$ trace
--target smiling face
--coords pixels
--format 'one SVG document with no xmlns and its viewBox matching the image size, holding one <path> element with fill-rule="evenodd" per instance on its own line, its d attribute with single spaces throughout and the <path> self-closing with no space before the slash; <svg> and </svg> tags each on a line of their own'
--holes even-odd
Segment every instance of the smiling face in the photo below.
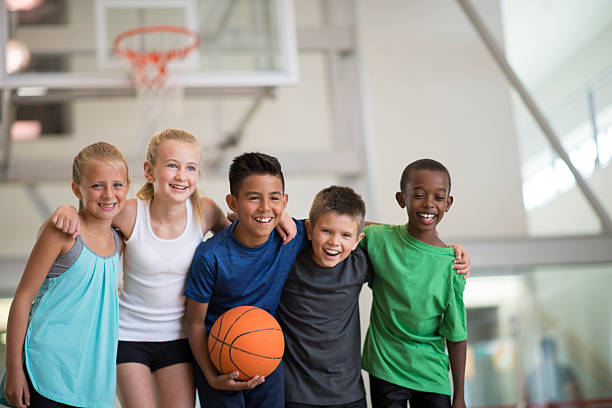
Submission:
<svg viewBox="0 0 612 408">
<path fill-rule="evenodd" d="M 404 195 L 400 192 L 396 193 L 396 198 L 401 208 L 406 208 L 408 215 L 408 232 L 416 238 L 429 243 L 433 240 L 435 241 L 435 235 L 436 227 L 439 223 L 452 204 L 453 198 L 449 194 L 449 188 L 448 177 L 444 172 L 421 169 L 411 171 L 407 181 Z"/>
<path fill-rule="evenodd" d="M 91 215 L 98 218 L 110 221 L 122 208 L 125 202 L 128 189 L 128 184 L 126 168 L 123 163 L 117 161 L 103 160 L 93 160 L 86 168 L 81 181 L 78 185 L 73 182 L 72 187 L 74 193 L 80 200 L 87 215 Z"/>
<path fill-rule="evenodd" d="M 153 185 L 155 198 L 166 199 L 177 202 L 183 202 L 189 198 L 193 193 L 196 187 L 199 170 L 199 164 L 200 155 L 196 146 L 190 143 L 176 140 L 167 140 L 160 147 L 155 163 L 144 162 L 145 179 Z"/>
<path fill-rule="evenodd" d="M 244 179 L 236 196 L 230 194 L 225 198 L 230 209 L 238 214 L 238 223 L 233 231 L 237 240 L 247 246 L 257 246 L 265 243 L 269 236 L 277 225 L 287 205 L 288 197 L 284 194 L 281 179 L 277 176 L 266 174 L 254 174 Z"/>
<path fill-rule="evenodd" d="M 347 258 L 356 247 L 365 234 L 358 232 L 358 222 L 351 215 L 334 212 L 327 212 L 320 215 L 313 226 L 309 220 L 306 221 L 306 225 L 308 236 L 312 244 L 312 259 L 318 266 L 329 268 L 333 267 Z"/>
</svg>

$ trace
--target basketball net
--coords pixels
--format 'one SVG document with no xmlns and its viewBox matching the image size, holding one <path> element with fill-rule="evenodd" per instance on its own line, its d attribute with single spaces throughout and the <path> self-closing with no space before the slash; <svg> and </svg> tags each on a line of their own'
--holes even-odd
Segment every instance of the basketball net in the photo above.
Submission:
<svg viewBox="0 0 612 408">
<path fill-rule="evenodd" d="M 192 51 L 199 47 L 200 39 L 197 33 L 180 26 L 148 26 L 133 29 L 123 32 L 116 37 L 113 44 L 113 50 L 117 56 L 130 63 L 128 69 L 131 73 L 132 81 L 136 91 L 140 121 L 137 126 L 140 139 L 135 145 L 139 152 L 146 147 L 150 138 L 158 131 L 157 126 L 163 118 L 181 117 L 184 106 L 184 88 L 178 77 L 168 82 L 168 64 L 174 61 L 183 59 Z"/>
</svg>

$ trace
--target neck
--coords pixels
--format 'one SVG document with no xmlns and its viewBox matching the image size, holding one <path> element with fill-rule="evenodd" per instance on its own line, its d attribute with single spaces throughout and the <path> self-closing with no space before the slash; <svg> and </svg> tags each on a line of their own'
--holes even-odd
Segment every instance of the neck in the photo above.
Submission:
<svg viewBox="0 0 612 408">
<path fill-rule="evenodd" d="M 83 229 L 95 235 L 102 236 L 102 234 L 106 234 L 111 229 L 112 219 L 102 219 L 94 217 L 90 215 L 85 212 L 79 213 L 80 221 Z"/>
<path fill-rule="evenodd" d="M 161 221 L 165 220 L 172 221 L 178 219 L 183 219 L 185 216 L 187 211 L 186 202 L 174 202 L 170 203 L 166 202 L 163 202 L 159 199 L 151 199 L 150 206 L 150 214 L 151 218 L 157 221 Z"/>
<path fill-rule="evenodd" d="M 242 224 L 238 221 L 233 231 L 234 236 L 238 242 L 248 247 L 254 247 L 259 246 L 265 243 L 269 237 L 258 237 L 254 236 L 247 231 Z"/>
<path fill-rule="evenodd" d="M 440 239 L 435 229 L 429 230 L 424 231 L 415 229 L 409 223 L 405 225 L 409 234 L 413 237 L 427 244 L 438 247 L 448 247 Z"/>
</svg>

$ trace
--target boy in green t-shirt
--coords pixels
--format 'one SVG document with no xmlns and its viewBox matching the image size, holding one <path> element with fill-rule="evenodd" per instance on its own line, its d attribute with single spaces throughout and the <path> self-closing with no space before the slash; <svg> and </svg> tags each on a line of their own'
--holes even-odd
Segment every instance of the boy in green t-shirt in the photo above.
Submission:
<svg viewBox="0 0 612 408">
<path fill-rule="evenodd" d="M 430 407 L 450 407 L 449 360 L 453 378 L 453 408 L 464 408 L 464 380 L 467 332 L 463 292 L 466 281 L 452 270 L 454 251 L 438 238 L 436 227 L 453 202 L 450 192 L 451 183 L 449 171 L 439 162 L 427 158 L 412 163 L 404 169 L 401 179 L 401 191 L 396 194 L 397 203 L 408 211 L 408 224 L 399 226 L 375 225 L 367 227 L 361 245 L 366 249 L 375 271 L 371 317 L 363 352 L 363 368 L 369 372 L 372 407 L 405 407 L 408 400 L 411 408 Z M 449 354 L 445 353 L 445 339 Z"/>
</svg>

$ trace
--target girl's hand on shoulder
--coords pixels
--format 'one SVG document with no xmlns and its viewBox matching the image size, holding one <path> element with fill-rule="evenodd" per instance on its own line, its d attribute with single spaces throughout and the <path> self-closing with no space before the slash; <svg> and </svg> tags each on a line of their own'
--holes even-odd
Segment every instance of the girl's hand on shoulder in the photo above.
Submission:
<svg viewBox="0 0 612 408">
<path fill-rule="evenodd" d="M 80 222 L 79 218 L 78 213 L 74 207 L 69 205 L 63 205 L 56 209 L 56 210 L 50 219 L 51 223 L 58 229 L 65 233 L 70 235 L 75 239 L 80 233 Z"/>
<path fill-rule="evenodd" d="M 14 370 L 7 370 L 4 391 L 6 399 L 9 404 L 18 408 L 24 408 L 30 405 L 30 395 L 26 377 L 23 369 L 20 367 Z"/>
<path fill-rule="evenodd" d="M 261 376 L 255 376 L 248 380 L 244 381 L 236 380 L 239 374 L 237 371 L 228 374 L 224 374 L 217 376 L 214 380 L 214 384 L 210 384 L 213 388 L 221 390 L 226 390 L 239 391 L 243 390 L 252 389 L 264 382 L 265 382 L 265 378 Z"/>
<path fill-rule="evenodd" d="M 278 224 L 276 230 L 280 236 L 283 240 L 283 244 L 289 243 L 297 234 L 297 227 L 295 222 L 291 216 L 286 212 L 284 211 Z"/>
<path fill-rule="evenodd" d="M 452 268 L 456 270 L 457 273 L 463 274 L 465 279 L 470 275 L 471 269 L 471 260 L 469 255 L 465 248 L 458 244 L 451 244 L 451 246 L 454 250 L 456 258 L 453 262 Z"/>
</svg>

